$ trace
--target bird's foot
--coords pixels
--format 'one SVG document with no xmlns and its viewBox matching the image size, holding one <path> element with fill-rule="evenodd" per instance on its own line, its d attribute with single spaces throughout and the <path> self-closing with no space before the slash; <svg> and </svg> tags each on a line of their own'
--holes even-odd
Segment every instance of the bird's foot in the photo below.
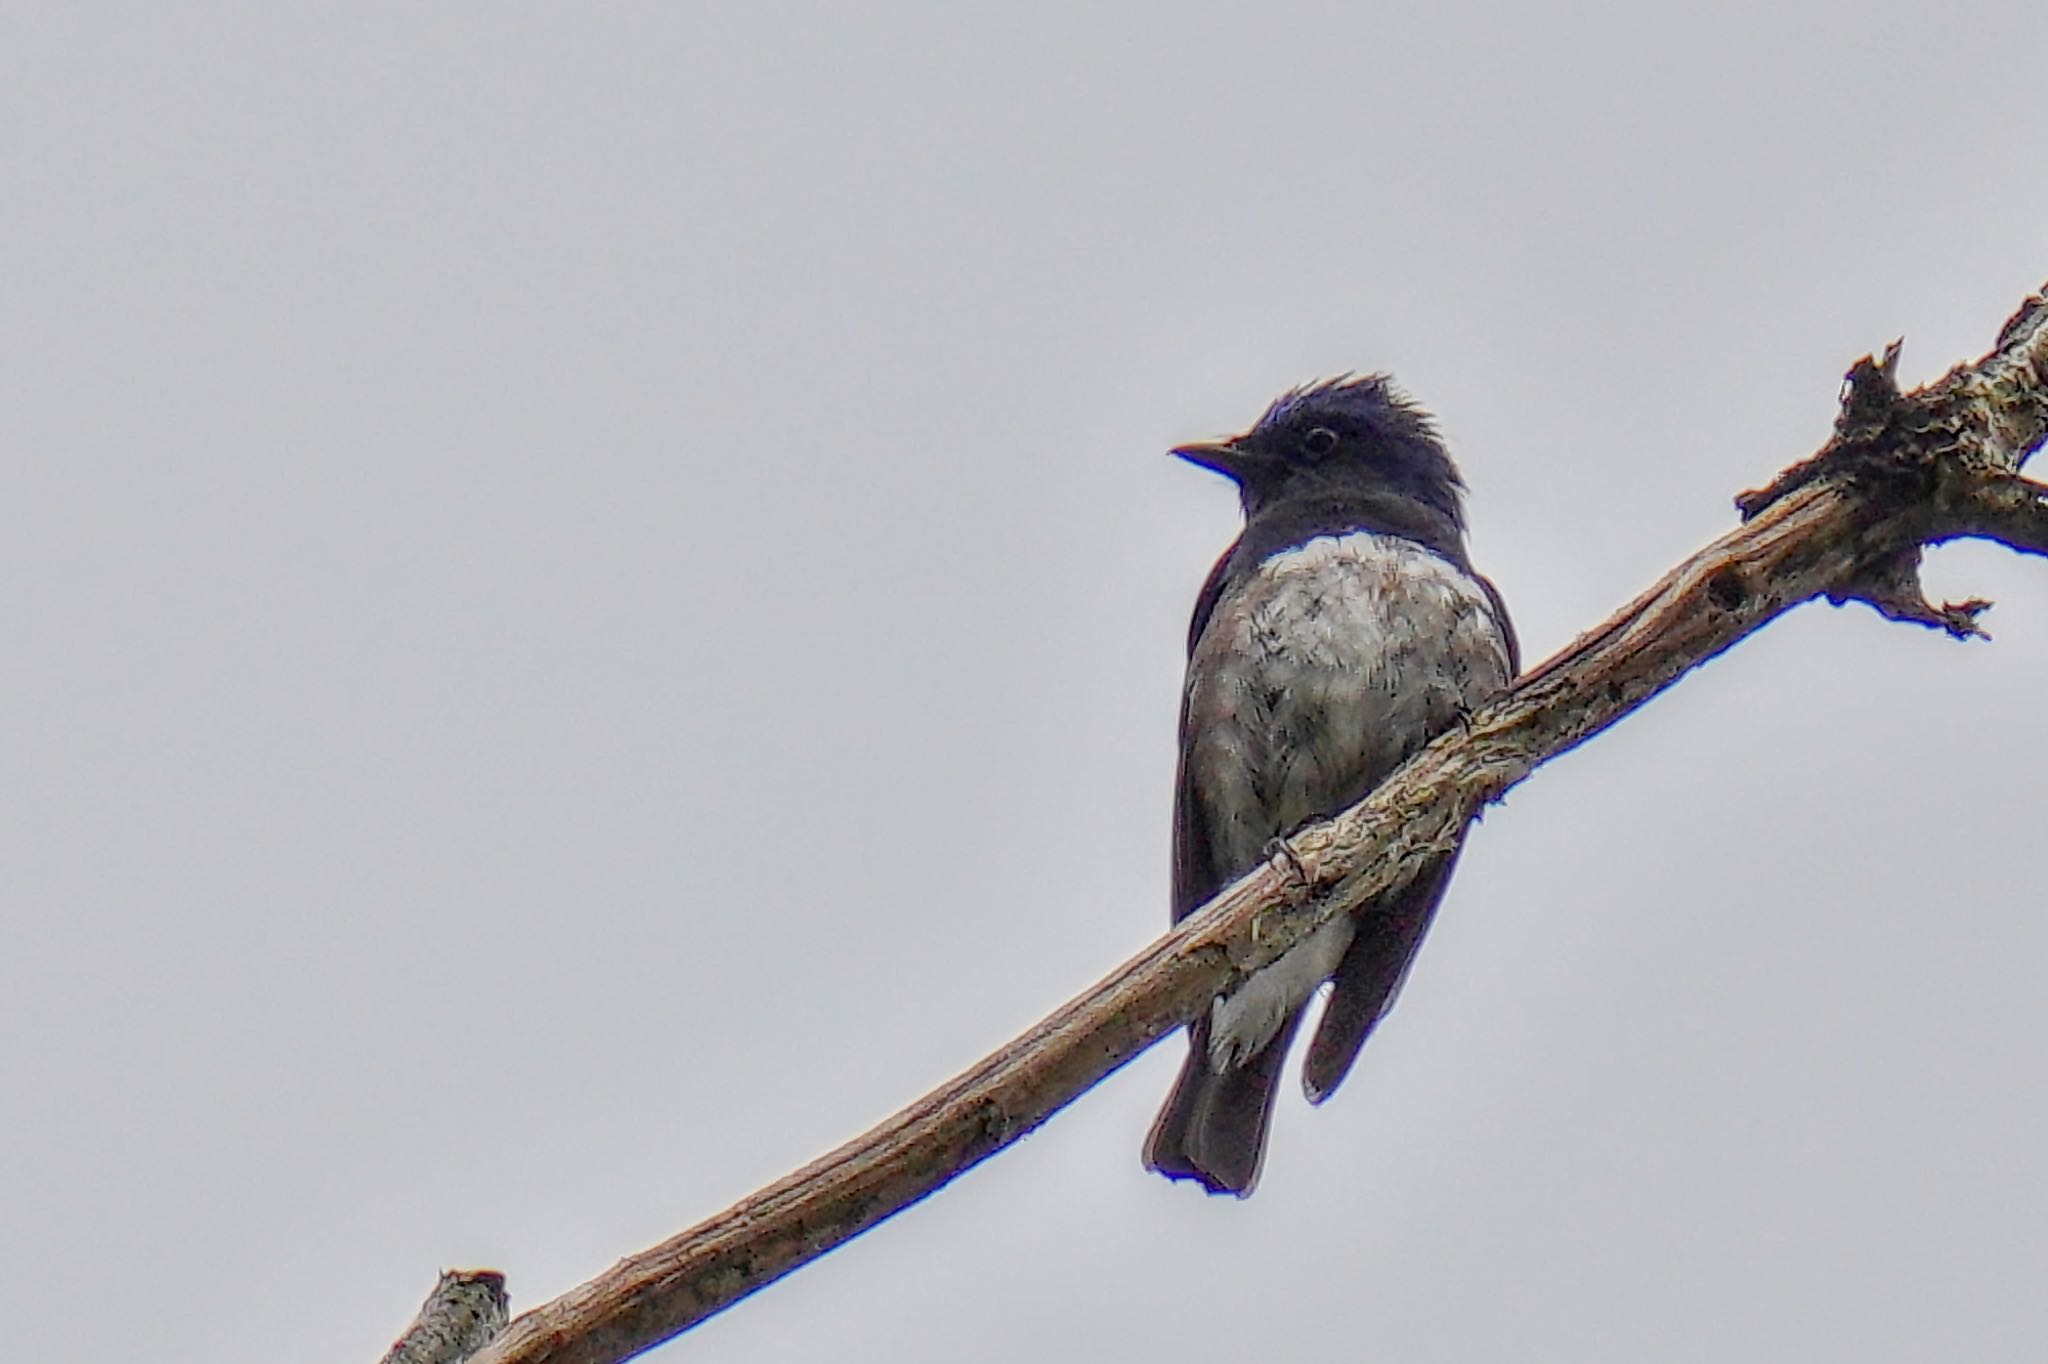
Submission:
<svg viewBox="0 0 2048 1364">
<path fill-rule="evenodd" d="M 1288 889 L 1291 901 L 1299 903 L 1313 887 L 1313 879 L 1307 866 L 1284 838 L 1276 837 L 1267 842 L 1263 851 L 1266 860 L 1288 878 Z"/>
</svg>

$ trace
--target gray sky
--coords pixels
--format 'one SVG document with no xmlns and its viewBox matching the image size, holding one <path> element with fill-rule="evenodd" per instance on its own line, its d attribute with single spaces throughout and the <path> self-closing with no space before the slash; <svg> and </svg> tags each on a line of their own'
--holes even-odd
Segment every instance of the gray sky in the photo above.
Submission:
<svg viewBox="0 0 2048 1364">
<path fill-rule="evenodd" d="M 1285 385 L 1347 369 L 1389 369 L 1438 414 L 1473 488 L 1474 547 L 1541 659 L 1732 520 L 1729 498 L 1818 444 L 1848 361 L 1903 331 L 1913 381 L 1979 352 L 2048 266 L 2037 2 L 1954 10 L 1779 2 L 1704 6 L 613 6 L 8 6 L 0 18 L 0 772 L 1 1303 L 19 1359 L 373 1360 L 445 1266 L 497 1265 L 527 1308 L 852 1136 L 1056 1005 L 1163 928 L 1175 711 L 1187 610 L 1236 519 L 1227 487 L 1161 452 L 1245 425 Z M 677 1360 L 1129 1359 L 2036 1360 L 2048 1328 L 2039 813 L 2048 569 L 1975 548 L 1938 557 L 1936 591 L 1996 597 L 1993 644 L 1962 647 L 1856 609 L 1805 608 L 1517 792 L 1481 826 L 1401 1007 L 1332 1104 L 1310 1111 L 1290 1081 L 1258 1197 L 1214 1201 L 1141 1172 L 1137 1150 L 1181 1043 L 1151 1052 L 1009 1154 L 667 1350 Z"/>
</svg>

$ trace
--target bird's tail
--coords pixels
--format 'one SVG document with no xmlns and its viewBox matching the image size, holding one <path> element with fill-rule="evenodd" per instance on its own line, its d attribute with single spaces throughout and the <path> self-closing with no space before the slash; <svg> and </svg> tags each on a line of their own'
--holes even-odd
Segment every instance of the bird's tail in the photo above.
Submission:
<svg viewBox="0 0 2048 1364">
<path fill-rule="evenodd" d="M 1235 1067 L 1219 1071 L 1211 1068 L 1207 1016 L 1189 1026 L 1189 1056 L 1147 1139 L 1143 1156 L 1148 1167 L 1170 1177 L 1199 1180 L 1209 1192 L 1249 1196 L 1257 1182 L 1270 1123 L 1275 1086 L 1301 1016 L 1300 1008 L 1290 1012 L 1267 1045 Z"/>
</svg>

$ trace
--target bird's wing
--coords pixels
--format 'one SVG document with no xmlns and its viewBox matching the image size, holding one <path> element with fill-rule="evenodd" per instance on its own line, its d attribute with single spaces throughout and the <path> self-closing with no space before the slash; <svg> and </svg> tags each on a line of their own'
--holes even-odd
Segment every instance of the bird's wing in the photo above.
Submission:
<svg viewBox="0 0 2048 1364">
<path fill-rule="evenodd" d="M 1228 881 L 1228 869 L 1215 865 L 1215 840 L 1211 835 L 1207 813 L 1194 788 L 1189 764 L 1191 687 L 1184 685 L 1179 722 L 1179 752 L 1174 809 L 1172 912 L 1175 923 L 1200 906 Z M 1235 542 L 1215 563 L 1198 596 L 1189 630 L 1188 653 L 1192 657 L 1232 576 L 1238 546 Z"/>
<path fill-rule="evenodd" d="M 1184 696 L 1182 708 L 1182 754 L 1178 767 L 1173 819 L 1172 916 L 1176 923 L 1206 902 L 1225 883 L 1226 871 L 1215 864 L 1216 840 L 1211 835 L 1206 808 L 1194 788 L 1186 752 L 1187 703 Z"/>
<path fill-rule="evenodd" d="M 1507 668 L 1505 683 L 1512 683 L 1522 672 L 1521 654 L 1518 637 L 1507 611 L 1505 602 L 1494 582 L 1474 571 L 1471 576 L 1484 592 L 1490 604 L 1493 617 L 1505 645 Z"/>
<path fill-rule="evenodd" d="M 1390 900 L 1369 906 L 1358 915 L 1356 934 L 1332 978 L 1333 986 L 1304 1059 L 1302 1074 L 1304 1090 L 1311 1102 L 1321 1103 L 1341 1084 L 1376 1025 L 1392 1007 L 1448 885 L 1457 856 L 1455 850 L 1427 868 Z"/>
</svg>

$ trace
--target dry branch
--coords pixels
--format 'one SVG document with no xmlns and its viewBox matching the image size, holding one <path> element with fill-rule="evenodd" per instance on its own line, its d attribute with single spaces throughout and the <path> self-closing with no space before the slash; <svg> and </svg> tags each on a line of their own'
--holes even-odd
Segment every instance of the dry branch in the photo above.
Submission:
<svg viewBox="0 0 2048 1364">
<path fill-rule="evenodd" d="M 1327 920 L 1406 880 L 1479 812 L 1544 762 L 1596 734 L 1789 608 L 1816 597 L 1866 601 L 1887 616 L 1970 635 L 1983 602 L 1934 607 L 1921 594 L 1917 566 L 1924 545 L 1966 536 L 1997 539 L 2025 552 L 2048 553 L 2048 488 L 2018 477 L 2018 468 L 2048 430 L 2048 297 L 2035 294 L 2007 324 L 1992 354 L 1906 396 L 1893 382 L 1898 347 L 1851 369 L 1833 439 L 1816 455 L 1738 502 L 1746 522 L 1690 557 L 1622 610 L 1530 673 L 1463 727 L 1430 745 L 1360 804 L 1289 839 L 1286 855 L 1252 871 L 1172 932 L 1007 1046 L 873 1130 L 702 1224 L 622 1261 L 592 1281 L 516 1319 L 472 1364 L 610 1364 L 658 1344 L 920 1199 L 1018 1138 Z"/>
<path fill-rule="evenodd" d="M 508 1304 L 503 1274 L 491 1271 L 445 1271 L 408 1328 L 387 1353 L 381 1364 L 460 1364 L 503 1330 L 507 1320 Z"/>
</svg>

